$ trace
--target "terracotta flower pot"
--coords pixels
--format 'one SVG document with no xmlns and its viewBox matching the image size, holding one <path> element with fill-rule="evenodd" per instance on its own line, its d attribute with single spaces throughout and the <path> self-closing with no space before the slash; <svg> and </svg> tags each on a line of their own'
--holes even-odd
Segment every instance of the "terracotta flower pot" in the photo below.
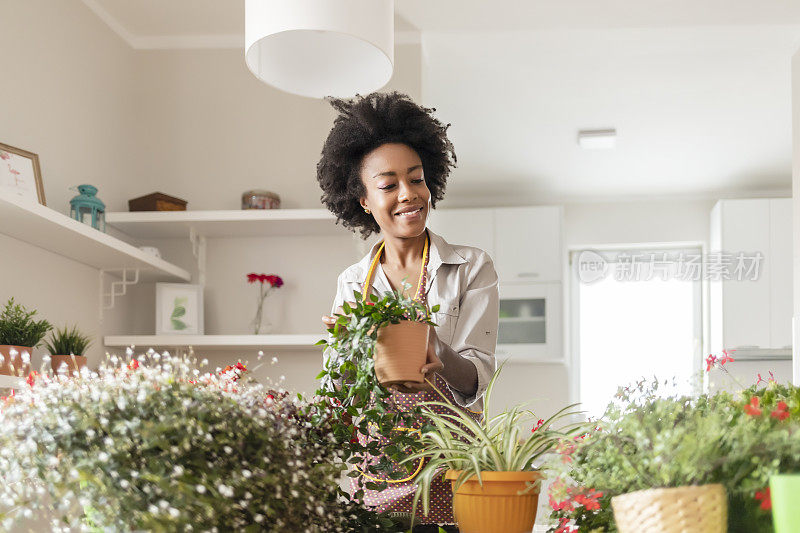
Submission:
<svg viewBox="0 0 800 533">
<path fill-rule="evenodd" d="M 453 487 L 453 511 L 461 533 L 531 533 L 535 522 L 539 496 L 539 488 L 532 489 L 524 494 L 518 494 L 527 489 L 527 482 L 533 482 L 543 477 L 539 471 L 490 472 L 481 472 L 482 486 L 474 475 L 455 490 L 455 483 L 462 471 L 448 470 L 444 479 L 451 480 Z"/>
<path fill-rule="evenodd" d="M 67 364 L 67 375 L 71 375 L 75 372 L 86 366 L 87 362 L 86 356 L 60 355 L 51 355 L 51 366 L 53 371 L 57 373 L 62 364 Z"/>
<path fill-rule="evenodd" d="M 22 354 L 26 352 L 30 355 L 34 348 L 11 345 L 0 345 L 0 354 L 3 358 L 0 368 L 0 375 L 4 375 L 27 376 L 30 371 L 30 364 L 23 364 L 22 358 Z"/>
<path fill-rule="evenodd" d="M 380 383 L 385 386 L 397 383 L 408 382 L 424 383 L 424 376 L 419 371 L 426 361 L 429 330 L 428 324 L 412 321 L 402 321 L 396 324 L 389 324 L 379 328 L 374 353 L 376 375 Z"/>
</svg>

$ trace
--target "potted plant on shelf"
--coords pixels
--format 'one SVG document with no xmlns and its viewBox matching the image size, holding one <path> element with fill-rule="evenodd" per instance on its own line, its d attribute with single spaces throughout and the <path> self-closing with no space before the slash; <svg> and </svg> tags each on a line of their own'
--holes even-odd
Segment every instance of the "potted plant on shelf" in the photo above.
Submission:
<svg viewBox="0 0 800 533">
<path fill-rule="evenodd" d="M 87 360 L 84 354 L 91 343 L 89 336 L 82 334 L 74 325 L 70 330 L 66 326 L 62 329 L 59 329 L 52 333 L 50 341 L 45 344 L 51 355 L 51 367 L 54 372 L 66 371 L 68 376 L 76 372 L 86 365 Z"/>
<path fill-rule="evenodd" d="M 391 430 L 398 427 L 413 427 L 420 410 L 399 411 L 386 408 L 391 395 L 387 386 L 408 381 L 423 383 L 425 378 L 419 371 L 426 362 L 429 328 L 434 325 L 426 306 L 396 291 L 388 292 L 381 297 L 372 294 L 366 301 L 357 290 L 354 294 L 357 302 L 342 304 L 343 311 L 329 330 L 329 339 L 318 342 L 328 347 L 324 370 L 316 377 L 322 380 L 322 387 L 316 392 L 323 400 L 318 406 L 318 423 L 330 425 L 329 429 L 341 445 L 345 461 L 376 477 L 384 479 L 398 476 L 395 466 L 418 444 L 418 440 L 407 432 Z M 383 490 L 388 484 L 384 481 L 365 482 L 365 487 L 374 490 Z M 366 455 L 375 456 L 381 455 L 384 459 L 375 463 L 365 461 Z M 381 447 L 378 437 L 382 437 L 391 441 L 390 445 Z M 354 493 L 355 498 L 363 497 L 363 488 Z M 431 307 L 431 312 L 438 311 L 439 305 Z"/>
<path fill-rule="evenodd" d="M 582 422 L 569 423 L 559 429 L 553 429 L 553 424 L 580 413 L 572 410 L 577 404 L 568 405 L 547 419 L 537 419 L 533 412 L 519 405 L 492 417 L 477 422 L 462 409 L 449 403 L 443 394 L 444 402 L 426 402 L 422 404 L 422 414 L 428 424 L 421 434 L 421 450 L 409 456 L 405 461 L 428 460 L 420 473 L 414 501 L 415 512 L 421 498 L 425 514 L 429 511 L 429 493 L 432 481 L 442 474 L 453 483 L 453 510 L 460 531 L 464 533 L 530 533 L 535 521 L 541 481 L 544 477 L 539 467 L 545 455 L 555 450 L 559 443 L 584 431 L 588 426 Z M 485 412 L 488 412 L 492 389 L 501 369 L 492 378 L 485 395 Z M 439 407 L 443 412 L 436 413 L 432 407 Z"/>
<path fill-rule="evenodd" d="M 551 487 L 550 502 L 559 532 L 584 531 L 642 531 L 645 522 L 658 531 L 701 531 L 696 527 L 703 525 L 702 531 L 729 531 L 733 533 L 765 533 L 773 531 L 769 482 L 775 474 L 800 472 L 800 388 L 776 383 L 773 379 L 762 380 L 760 375 L 757 383 L 734 394 L 723 392 L 688 397 L 664 390 L 664 382 L 655 380 L 620 389 L 614 402 L 608 406 L 600 427 L 584 439 L 561 448 L 564 460 L 554 460 L 553 465 L 563 467 L 561 481 Z M 727 355 L 709 358 L 708 369 L 720 367 L 733 359 Z M 586 491 L 594 491 L 601 496 L 587 505 Z M 793 523 L 791 531 L 799 531 L 800 524 Z"/>
<path fill-rule="evenodd" d="M 15 303 L 13 296 L 8 301 L 0 314 L 0 360 L 0 375 L 23 375 L 29 373 L 31 353 L 34 347 L 38 346 L 44 336 L 53 326 L 46 320 L 35 320 L 36 310 L 28 311 L 24 306 Z"/>
</svg>

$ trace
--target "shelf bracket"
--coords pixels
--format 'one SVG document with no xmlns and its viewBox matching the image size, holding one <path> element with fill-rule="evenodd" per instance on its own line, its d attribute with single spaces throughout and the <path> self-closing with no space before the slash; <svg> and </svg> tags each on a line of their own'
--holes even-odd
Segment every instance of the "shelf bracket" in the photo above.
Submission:
<svg viewBox="0 0 800 533">
<path fill-rule="evenodd" d="M 206 283 L 206 236 L 198 234 L 194 227 L 190 227 L 190 232 L 189 236 L 192 247 L 192 251 L 197 263 L 197 282 L 201 287 L 205 287 Z"/>
<path fill-rule="evenodd" d="M 132 269 L 122 268 L 122 278 L 111 282 L 109 292 L 105 292 L 103 280 L 105 275 L 109 270 L 100 269 L 100 299 L 101 321 L 103 317 L 104 311 L 114 309 L 116 298 L 126 295 L 128 286 L 138 284 L 140 271 L 137 267 Z M 129 272 L 132 272 L 132 278 L 129 280 Z"/>
</svg>

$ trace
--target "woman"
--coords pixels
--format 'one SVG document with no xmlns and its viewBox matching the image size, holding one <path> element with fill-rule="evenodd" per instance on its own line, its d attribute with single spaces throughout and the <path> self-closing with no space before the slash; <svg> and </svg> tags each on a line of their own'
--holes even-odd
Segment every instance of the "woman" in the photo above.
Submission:
<svg viewBox="0 0 800 533">
<path fill-rule="evenodd" d="M 446 136 L 447 128 L 431 115 L 434 110 L 418 106 L 406 95 L 373 93 L 353 100 L 331 100 L 332 105 L 339 113 L 325 143 L 317 169 L 317 177 L 323 192 L 322 201 L 345 227 L 360 231 L 363 238 L 379 231 L 383 238 L 363 259 L 340 274 L 332 314 L 341 313 L 342 302 L 354 300 L 354 292 L 381 294 L 391 290 L 400 290 L 422 302 L 440 305 L 440 311 L 433 316 L 436 327 L 431 329 L 427 362 L 421 369 L 452 402 L 479 417 L 482 410 L 482 397 L 494 371 L 499 303 L 497 276 L 492 261 L 484 251 L 472 247 L 452 245 L 425 227 L 429 212 L 444 195 L 446 180 L 456 160 L 452 144 Z M 381 492 L 365 490 L 365 503 L 380 512 L 410 514 L 415 486 L 411 478 L 389 483 L 389 488 Z M 449 482 L 439 479 L 431 489 L 431 510 L 428 516 L 418 516 L 419 531 L 437 531 L 436 524 L 453 525 L 452 498 Z M 422 401 L 441 400 L 437 393 L 416 383 L 406 383 L 392 391 L 393 408 L 406 409 Z M 334 324 L 335 316 L 323 316 L 326 328 Z M 356 487 L 363 486 L 365 479 L 355 478 Z"/>
</svg>

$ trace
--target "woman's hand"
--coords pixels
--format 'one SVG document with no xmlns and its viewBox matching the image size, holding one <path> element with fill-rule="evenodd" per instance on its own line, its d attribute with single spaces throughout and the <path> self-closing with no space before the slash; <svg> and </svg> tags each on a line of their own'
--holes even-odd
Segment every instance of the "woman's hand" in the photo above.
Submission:
<svg viewBox="0 0 800 533">
<path fill-rule="evenodd" d="M 323 315 L 321 320 L 325 327 L 326 331 L 334 326 L 338 317 L 334 316 Z M 335 315 L 339 315 L 344 314 L 343 306 L 339 306 L 334 314 Z M 338 327 L 345 332 L 346 328 L 342 325 Z M 355 303 L 350 302 L 349 305 L 355 308 Z"/>
<path fill-rule="evenodd" d="M 426 362 L 420 370 L 426 380 L 422 383 L 412 382 L 405 382 L 401 384 L 392 385 L 393 388 L 403 393 L 414 393 L 424 391 L 431 390 L 431 386 L 427 380 L 431 379 L 433 374 L 442 371 L 444 366 L 436 353 L 436 348 L 439 341 L 434 327 L 430 325 L 430 331 L 428 339 Z"/>
</svg>

